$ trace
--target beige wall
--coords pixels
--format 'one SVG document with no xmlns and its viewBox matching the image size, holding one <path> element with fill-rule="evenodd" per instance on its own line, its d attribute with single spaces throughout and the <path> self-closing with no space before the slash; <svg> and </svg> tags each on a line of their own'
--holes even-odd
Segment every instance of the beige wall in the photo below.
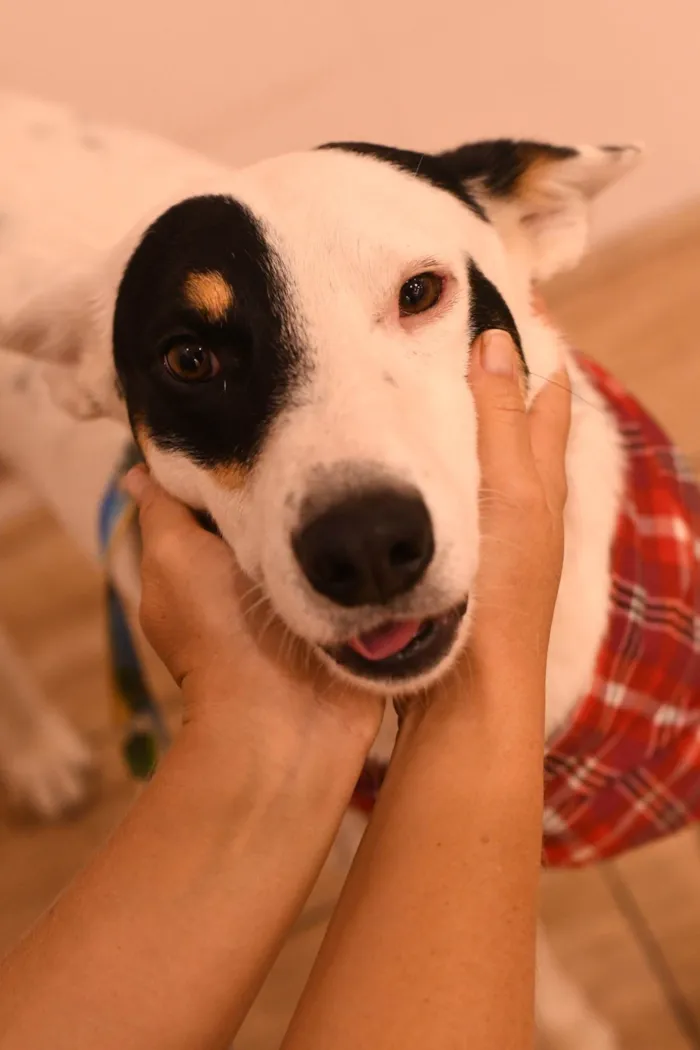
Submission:
<svg viewBox="0 0 700 1050">
<path fill-rule="evenodd" d="M 92 115 L 134 122 L 236 162 L 332 138 L 359 137 L 423 148 L 445 146 L 477 136 L 519 134 L 561 141 L 645 141 L 650 153 L 647 164 L 599 208 L 599 229 L 607 232 L 684 200 L 700 187 L 700 60 L 700 4 L 695 0 L 530 0 L 335 0 L 265 0 L 244 4 L 237 0 L 126 0 L 106 4 L 95 0 L 0 0 L 0 81 L 77 104 Z"/>
</svg>

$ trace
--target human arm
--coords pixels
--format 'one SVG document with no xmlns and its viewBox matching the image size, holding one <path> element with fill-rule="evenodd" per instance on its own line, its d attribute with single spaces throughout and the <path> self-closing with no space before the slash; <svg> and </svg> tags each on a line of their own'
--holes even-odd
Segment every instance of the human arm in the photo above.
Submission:
<svg viewBox="0 0 700 1050">
<path fill-rule="evenodd" d="M 283 639 L 280 624 L 272 623 L 261 643 L 254 616 L 245 617 L 247 587 L 223 542 L 200 529 L 186 511 L 138 473 L 130 489 L 140 504 L 144 549 L 142 617 L 146 631 L 183 690 L 185 724 L 172 748 L 112 839 L 0 967 L 0 1049 L 7 1050 L 64 1050 L 201 1049 L 227 1047 L 325 859 L 381 716 L 381 702 L 330 682 L 322 673 L 278 658 Z"/>
</svg>

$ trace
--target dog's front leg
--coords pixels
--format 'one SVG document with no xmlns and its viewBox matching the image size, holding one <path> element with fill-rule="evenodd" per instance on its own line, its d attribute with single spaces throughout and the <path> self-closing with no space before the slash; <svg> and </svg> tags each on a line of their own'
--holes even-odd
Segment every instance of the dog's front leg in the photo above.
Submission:
<svg viewBox="0 0 700 1050">
<path fill-rule="evenodd" d="M 6 786 L 14 802 L 31 809 L 46 819 L 55 819 L 76 806 L 83 798 L 86 786 L 86 774 L 91 763 L 90 752 L 65 718 L 48 703 L 0 623 L 0 778 Z"/>
<path fill-rule="evenodd" d="M 538 1029 L 545 1037 L 553 1050 L 618 1050 L 619 1044 L 611 1029 L 592 1009 L 583 994 L 563 971 L 552 951 L 541 924 L 538 930 L 536 1009 Z"/>
</svg>

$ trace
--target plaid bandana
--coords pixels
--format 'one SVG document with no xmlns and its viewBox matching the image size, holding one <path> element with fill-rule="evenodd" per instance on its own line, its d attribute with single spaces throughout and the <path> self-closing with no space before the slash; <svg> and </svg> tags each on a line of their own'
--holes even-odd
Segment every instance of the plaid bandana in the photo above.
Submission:
<svg viewBox="0 0 700 1050">
<path fill-rule="evenodd" d="M 592 687 L 563 728 L 549 741 L 545 767 L 544 862 L 553 866 L 577 866 L 607 858 L 671 833 L 700 818 L 700 494 L 684 460 L 661 429 L 623 389 L 598 365 L 579 357 L 579 364 L 599 391 L 616 419 L 626 454 L 628 473 L 612 555 L 612 582 L 607 635 L 599 652 Z"/>
<path fill-rule="evenodd" d="M 628 472 L 611 560 L 612 583 L 607 634 L 600 649 L 591 690 L 578 704 L 569 722 L 549 739 L 545 761 L 545 795 L 543 861 L 547 866 L 578 866 L 605 859 L 673 832 L 700 818 L 700 494 L 686 465 L 665 434 L 630 396 L 598 365 L 580 356 L 577 362 L 606 401 L 621 433 Z M 358 784 L 352 805 L 370 813 L 386 773 L 386 763 L 370 760 Z"/>
</svg>

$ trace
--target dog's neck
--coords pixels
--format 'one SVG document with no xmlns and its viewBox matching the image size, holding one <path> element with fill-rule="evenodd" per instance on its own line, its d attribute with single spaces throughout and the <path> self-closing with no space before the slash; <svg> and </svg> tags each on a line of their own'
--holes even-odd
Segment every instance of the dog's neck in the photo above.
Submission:
<svg viewBox="0 0 700 1050">
<path fill-rule="evenodd" d="M 547 679 L 546 729 L 549 734 L 566 720 L 569 713 L 590 688 L 597 656 L 607 628 L 610 590 L 610 556 L 614 541 L 624 477 L 624 456 L 617 424 L 603 398 L 579 365 L 567 341 L 551 322 L 544 303 L 536 289 L 529 289 L 530 309 L 522 321 L 526 357 L 531 369 L 531 392 L 535 395 L 564 355 L 572 386 L 572 420 L 567 456 L 568 497 L 565 515 L 565 555 L 561 582 L 550 642 Z"/>
<path fill-rule="evenodd" d="M 562 576 L 551 636 L 547 674 L 546 730 L 550 733 L 565 721 L 574 706 L 590 690 L 596 659 L 607 628 L 610 590 L 610 564 L 624 482 L 624 455 L 617 426 L 599 393 L 577 365 L 571 353 L 567 361 L 572 381 L 572 421 L 567 456 L 568 496 L 565 517 L 565 552 Z"/>
</svg>

